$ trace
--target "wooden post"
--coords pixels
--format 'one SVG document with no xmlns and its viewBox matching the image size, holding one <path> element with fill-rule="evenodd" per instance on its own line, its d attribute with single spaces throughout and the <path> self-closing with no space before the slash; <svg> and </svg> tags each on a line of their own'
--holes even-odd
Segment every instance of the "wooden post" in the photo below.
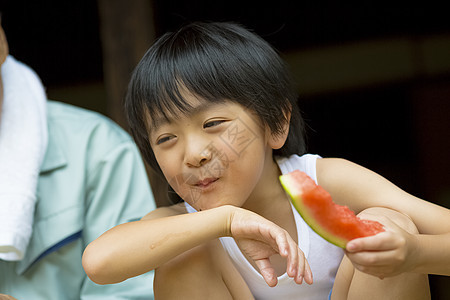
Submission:
<svg viewBox="0 0 450 300">
<path fill-rule="evenodd" d="M 123 111 L 123 98 L 126 92 L 131 73 L 136 65 L 144 54 L 155 38 L 155 34 L 153 10 L 152 0 L 98 0 L 100 27 L 100 31 L 103 53 L 104 82 L 107 92 L 107 112 L 108 116 L 124 128 L 129 129 Z M 167 193 L 167 182 L 159 177 L 147 167 L 149 178 L 155 198 L 156 204 L 162 206 L 168 204 Z"/>
<path fill-rule="evenodd" d="M 108 98 L 107 111 L 108 115 L 122 127 L 127 128 L 127 126 L 123 112 L 123 100 L 130 77 L 132 71 L 143 55 L 155 38 L 155 34 L 152 9 L 151 0 L 98 0 L 100 23 L 100 33 L 102 45 L 103 55 L 104 83 L 107 91 Z"/>
</svg>

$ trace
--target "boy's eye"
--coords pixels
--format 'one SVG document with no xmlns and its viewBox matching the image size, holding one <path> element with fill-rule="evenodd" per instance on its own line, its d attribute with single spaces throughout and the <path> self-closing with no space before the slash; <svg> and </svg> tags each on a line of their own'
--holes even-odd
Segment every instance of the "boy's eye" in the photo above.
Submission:
<svg viewBox="0 0 450 300">
<path fill-rule="evenodd" d="M 207 128 L 216 126 L 221 124 L 225 122 L 225 120 L 213 120 L 215 121 L 210 121 L 206 122 L 203 126 L 203 128 Z"/>
<path fill-rule="evenodd" d="M 157 138 L 156 145 L 159 145 L 163 143 L 168 141 L 174 137 L 172 136 L 165 136 L 163 137 L 162 137 L 158 139 Z"/>
</svg>

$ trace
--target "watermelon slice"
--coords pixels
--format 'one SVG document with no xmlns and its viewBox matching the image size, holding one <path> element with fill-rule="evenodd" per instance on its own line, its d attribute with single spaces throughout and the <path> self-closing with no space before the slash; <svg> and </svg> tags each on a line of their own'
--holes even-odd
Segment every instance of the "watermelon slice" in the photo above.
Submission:
<svg viewBox="0 0 450 300">
<path fill-rule="evenodd" d="M 289 195 L 294 206 L 308 225 L 319 235 L 331 243 L 344 249 L 347 243 L 352 239 L 374 235 L 385 230 L 379 222 L 368 220 L 363 220 L 357 217 L 354 212 L 346 206 L 342 206 L 337 204 L 332 201 L 331 195 L 306 174 L 298 170 L 280 176 L 280 180 L 283 187 Z"/>
</svg>

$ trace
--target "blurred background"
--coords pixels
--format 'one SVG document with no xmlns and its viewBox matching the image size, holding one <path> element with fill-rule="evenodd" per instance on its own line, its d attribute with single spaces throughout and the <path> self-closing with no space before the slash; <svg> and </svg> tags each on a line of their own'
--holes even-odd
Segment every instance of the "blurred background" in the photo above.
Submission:
<svg viewBox="0 0 450 300">
<path fill-rule="evenodd" d="M 381 174 L 402 188 L 417 196 L 450 208 L 450 19 L 442 1 L 361 1 L 354 3 L 338 3 L 334 1 L 280 1 L 132 0 L 82 0 L 74 1 L 40 0 L 1 0 L 2 24 L 8 40 L 11 54 L 34 69 L 41 77 L 50 99 L 61 101 L 94 110 L 108 116 L 126 129 L 122 108 L 122 101 L 131 71 L 157 36 L 191 21 L 236 21 L 253 30 L 277 48 L 290 66 L 296 78 L 299 90 L 299 104 L 308 125 L 308 152 L 349 159 Z M 433 299 L 450 299 L 450 279 L 439 276 L 431 276 Z M 149 174 L 159 205 L 167 205 L 166 188 L 149 170 Z"/>
</svg>

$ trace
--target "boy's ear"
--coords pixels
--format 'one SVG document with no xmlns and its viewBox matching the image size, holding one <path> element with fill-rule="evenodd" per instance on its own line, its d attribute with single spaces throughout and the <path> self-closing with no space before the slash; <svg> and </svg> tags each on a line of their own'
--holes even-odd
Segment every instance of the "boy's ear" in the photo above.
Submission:
<svg viewBox="0 0 450 300">
<path fill-rule="evenodd" d="M 289 111 L 286 115 L 285 122 L 281 133 L 275 135 L 271 133 L 269 133 L 268 139 L 270 147 L 273 149 L 280 149 L 285 143 L 289 133 L 290 121 L 291 114 Z"/>
<path fill-rule="evenodd" d="M 0 66 L 2 65 L 9 53 L 8 45 L 5 34 L 1 25 L 0 23 Z"/>
</svg>

